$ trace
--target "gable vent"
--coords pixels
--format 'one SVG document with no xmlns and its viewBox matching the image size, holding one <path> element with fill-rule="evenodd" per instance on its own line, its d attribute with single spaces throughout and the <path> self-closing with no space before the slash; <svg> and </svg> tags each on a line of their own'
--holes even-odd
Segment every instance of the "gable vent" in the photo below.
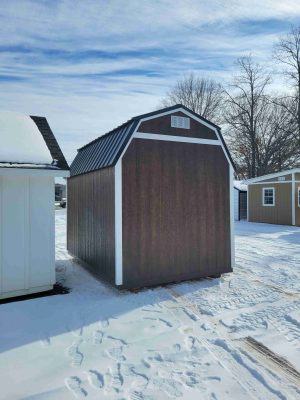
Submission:
<svg viewBox="0 0 300 400">
<path fill-rule="evenodd" d="M 185 117 L 177 116 L 172 115 L 171 118 L 171 127 L 185 129 L 190 129 L 190 118 Z"/>
</svg>

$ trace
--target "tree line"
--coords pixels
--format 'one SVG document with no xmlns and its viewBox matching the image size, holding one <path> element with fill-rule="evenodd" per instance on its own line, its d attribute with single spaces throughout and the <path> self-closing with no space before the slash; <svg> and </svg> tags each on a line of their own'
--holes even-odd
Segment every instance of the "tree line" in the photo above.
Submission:
<svg viewBox="0 0 300 400">
<path fill-rule="evenodd" d="M 163 107 L 181 103 L 210 121 L 222 126 L 222 130 L 237 167 L 237 176 L 242 179 L 246 179 L 295 167 L 300 165 L 300 27 L 291 27 L 290 31 L 274 44 L 273 61 L 279 68 L 279 72 L 285 76 L 287 84 L 285 90 L 275 94 L 271 89 L 272 75 L 263 65 L 258 64 L 251 55 L 236 59 L 236 73 L 228 83 L 222 84 L 212 79 L 197 76 L 193 73 L 178 81 L 162 101 Z"/>
</svg>

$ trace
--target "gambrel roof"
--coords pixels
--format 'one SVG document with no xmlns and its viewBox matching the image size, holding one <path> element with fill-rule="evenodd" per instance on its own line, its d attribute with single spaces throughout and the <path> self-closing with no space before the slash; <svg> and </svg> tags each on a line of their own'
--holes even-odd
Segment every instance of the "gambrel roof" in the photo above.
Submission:
<svg viewBox="0 0 300 400">
<path fill-rule="evenodd" d="M 234 164 L 225 142 L 222 136 L 220 127 L 212 123 L 181 104 L 178 104 L 173 106 L 161 109 L 156 111 L 131 118 L 130 120 L 111 131 L 97 138 L 79 149 L 75 158 L 71 165 L 71 176 L 74 176 L 90 172 L 115 165 L 120 157 L 123 151 L 134 132 L 140 121 L 146 118 L 154 117 L 158 117 L 163 114 L 175 111 L 185 110 L 186 111 L 210 126 L 212 129 L 217 130 L 218 134 L 232 165 L 234 168 Z"/>
</svg>

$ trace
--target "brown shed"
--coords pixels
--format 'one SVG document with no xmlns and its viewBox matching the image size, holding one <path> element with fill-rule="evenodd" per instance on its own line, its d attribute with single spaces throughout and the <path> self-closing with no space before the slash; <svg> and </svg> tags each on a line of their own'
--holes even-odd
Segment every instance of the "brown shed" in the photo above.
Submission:
<svg viewBox="0 0 300 400">
<path fill-rule="evenodd" d="M 300 226 L 300 169 L 298 168 L 293 169 L 272 174 L 261 176 L 247 181 L 248 187 L 248 221 L 253 222 L 257 222 L 287 225 L 295 225 Z"/>
<path fill-rule="evenodd" d="M 134 118 L 81 148 L 71 166 L 71 177 L 68 181 L 68 213 L 67 244 L 69 252 L 83 260 L 92 272 L 118 286 L 128 288 L 148 286 L 189 279 L 218 275 L 232 271 L 234 253 L 233 238 L 233 163 L 219 128 L 180 104 Z"/>
</svg>

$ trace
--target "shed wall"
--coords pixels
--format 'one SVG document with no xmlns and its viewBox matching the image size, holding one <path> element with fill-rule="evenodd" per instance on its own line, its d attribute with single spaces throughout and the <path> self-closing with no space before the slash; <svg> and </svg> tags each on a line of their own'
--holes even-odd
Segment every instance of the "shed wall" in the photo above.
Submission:
<svg viewBox="0 0 300 400">
<path fill-rule="evenodd" d="M 54 204 L 54 178 L 48 177 L 26 176 L 0 176 L 0 298 L 9 297 L 51 289 L 55 281 L 55 253 Z"/>
<path fill-rule="evenodd" d="M 291 203 L 292 199 L 292 183 L 274 183 L 264 185 L 260 184 L 254 184 L 248 185 L 248 198 L 249 202 L 248 207 L 248 220 L 251 222 L 257 222 L 287 225 L 292 225 L 292 207 Z M 263 188 L 267 188 L 270 187 L 275 187 L 275 206 L 263 206 L 262 194 Z"/>
<path fill-rule="evenodd" d="M 122 160 L 123 202 L 123 283 L 125 287 L 161 284 L 167 282 L 216 275 L 231 271 L 230 220 L 229 166 L 221 147 L 197 144 L 150 140 L 133 139 Z"/>
<path fill-rule="evenodd" d="M 90 268 L 92 272 L 105 278 L 109 281 L 115 283 L 115 229 L 114 225 L 115 221 L 114 190 L 114 167 L 104 169 L 73 177 L 68 179 L 68 195 L 67 216 L 68 220 L 67 237 L 67 249 L 74 255 L 85 262 Z"/>
<path fill-rule="evenodd" d="M 300 206 L 298 204 L 298 188 L 300 188 L 300 182 L 295 182 L 295 225 L 300 226 Z"/>
</svg>

